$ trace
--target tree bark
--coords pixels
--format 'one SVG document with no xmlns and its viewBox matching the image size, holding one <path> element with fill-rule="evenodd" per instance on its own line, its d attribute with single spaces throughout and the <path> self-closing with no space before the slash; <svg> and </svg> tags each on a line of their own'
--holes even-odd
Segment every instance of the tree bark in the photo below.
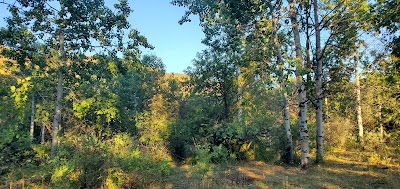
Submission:
<svg viewBox="0 0 400 189">
<path fill-rule="evenodd" d="M 272 22 L 273 36 L 274 49 L 276 56 L 278 65 L 282 65 L 281 72 L 282 70 L 282 75 L 280 79 L 281 87 L 281 91 L 283 104 L 283 123 L 286 135 L 286 143 L 287 163 L 291 163 L 293 162 L 294 154 L 293 142 L 290 125 L 290 118 L 288 102 L 287 94 L 286 89 L 285 80 L 283 76 L 284 75 L 283 64 L 283 59 L 281 53 L 280 44 L 278 38 L 276 25 L 276 21 L 274 13 L 272 13 Z"/>
<path fill-rule="evenodd" d="M 321 162 L 323 159 L 323 117 L 322 88 L 322 64 L 320 51 L 321 49 L 320 34 L 320 30 L 318 14 L 318 0 L 314 0 L 313 2 L 314 8 L 314 15 L 315 33 L 316 39 L 315 64 L 315 69 L 316 91 L 316 105 L 315 109 L 316 117 L 316 128 L 317 134 L 316 139 L 317 147 L 316 158 L 316 162 Z"/>
<path fill-rule="evenodd" d="M 66 55 L 65 53 L 64 44 L 64 34 L 62 28 L 60 30 L 59 43 L 60 41 L 60 50 L 59 48 L 60 54 L 60 61 L 57 86 L 56 91 L 57 89 L 57 94 L 55 104 L 56 104 L 54 118 L 53 116 L 52 131 L 52 139 L 51 150 L 51 154 L 50 159 L 54 159 L 55 156 L 57 151 L 58 143 L 58 131 L 60 126 L 61 120 L 61 111 L 62 107 L 61 103 L 63 96 L 63 67 Z"/>
<path fill-rule="evenodd" d="M 243 87 L 242 83 L 241 70 L 239 65 L 237 69 L 238 75 L 238 92 L 237 96 L 238 100 L 238 120 L 239 122 L 242 121 L 243 108 L 242 105 L 243 100 L 242 87 Z"/>
<path fill-rule="evenodd" d="M 34 129 L 35 123 L 34 125 L 35 117 L 35 98 L 33 94 L 31 101 L 31 113 L 30 128 L 30 143 L 32 144 L 34 137 Z"/>
<path fill-rule="evenodd" d="M 363 127 L 362 118 L 361 100 L 360 81 L 360 76 L 358 72 L 358 64 L 357 53 L 354 53 L 354 64 L 355 72 L 356 86 L 356 90 L 357 108 L 357 118 L 358 132 L 359 130 L 358 136 L 358 140 L 362 148 L 364 147 Z"/>
<path fill-rule="evenodd" d="M 297 86 L 298 93 L 299 109 L 299 116 L 298 120 L 300 133 L 301 147 L 301 165 L 302 169 L 307 169 L 309 165 L 309 139 L 307 123 L 307 104 L 306 91 L 302 75 L 302 71 L 304 68 L 304 62 L 302 56 L 301 48 L 300 37 L 297 19 L 297 12 L 294 6 L 294 0 L 289 0 L 289 14 L 291 22 L 293 34 L 294 34 L 295 49 L 297 62 L 296 70 Z"/>
<path fill-rule="evenodd" d="M 62 73 L 59 73 L 57 87 L 57 93 L 56 102 L 55 114 L 53 118 L 52 129 L 52 135 L 51 154 L 51 159 L 53 159 L 55 157 L 58 146 L 58 132 L 61 120 L 61 102 L 63 94 L 63 87 L 62 85 L 63 81 L 63 77 Z"/>
<path fill-rule="evenodd" d="M 45 128 L 44 124 L 42 124 L 41 129 L 41 144 L 44 144 L 45 142 Z"/>
<path fill-rule="evenodd" d="M 293 142 L 290 125 L 290 118 L 288 102 L 287 94 L 285 90 L 285 88 L 284 87 L 282 92 L 283 104 L 283 116 L 284 120 L 283 122 L 285 130 L 287 143 L 286 152 L 287 150 L 288 155 L 287 159 L 288 163 L 292 163 L 294 158 L 294 153 Z M 283 85 L 285 84 L 283 83 L 282 83 Z"/>
<path fill-rule="evenodd" d="M 381 103 L 379 103 L 378 108 L 379 109 L 378 116 L 379 121 L 380 133 L 381 142 L 385 141 L 384 140 L 384 130 L 382 120 L 382 107 Z"/>
</svg>

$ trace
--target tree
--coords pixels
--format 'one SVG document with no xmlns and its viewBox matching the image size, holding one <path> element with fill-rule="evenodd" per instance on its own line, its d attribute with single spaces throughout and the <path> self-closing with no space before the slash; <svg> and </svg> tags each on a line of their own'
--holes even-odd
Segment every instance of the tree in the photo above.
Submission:
<svg viewBox="0 0 400 189">
<path fill-rule="evenodd" d="M 12 75 L 20 81 L 22 80 L 26 82 L 19 82 L 18 85 L 24 85 L 29 84 L 29 87 L 24 90 L 14 90 L 13 92 L 15 97 L 22 95 L 17 93 L 19 93 L 23 91 L 30 102 L 29 108 L 30 106 L 29 115 L 30 119 L 29 128 L 29 134 L 31 144 L 34 140 L 35 120 L 36 103 L 37 89 L 41 86 L 40 80 L 37 76 L 44 71 L 43 65 L 44 66 L 46 57 L 44 56 L 45 51 L 42 45 L 36 42 L 36 38 L 31 31 L 29 31 L 25 26 L 17 25 L 18 24 L 5 28 L 1 28 L 0 33 L 0 42 L 2 46 L 0 53 L 6 58 L 4 61 L 4 69 L 10 70 Z M 20 51 L 14 47 L 18 47 L 21 49 L 25 49 L 25 51 Z M 12 88 L 21 88 L 13 85 Z"/>
<path fill-rule="evenodd" d="M 27 29 L 40 38 L 47 46 L 52 51 L 58 52 L 58 54 L 54 54 L 58 60 L 53 72 L 57 73 L 57 79 L 55 107 L 52 125 L 52 149 L 51 158 L 55 157 L 58 141 L 58 133 L 61 123 L 64 92 L 64 79 L 69 74 L 68 70 L 76 54 L 96 49 L 107 50 L 114 55 L 122 49 L 127 48 L 131 49 L 131 53 L 138 51 L 137 46 L 142 45 L 147 46 L 146 39 L 139 35 L 137 31 L 132 30 L 128 36 L 133 40 L 126 43 L 123 42 L 124 32 L 130 27 L 127 18 L 131 11 L 126 0 L 120 0 L 119 3 L 114 5 L 114 10 L 106 6 L 104 0 L 76 1 L 57 1 L 55 2 L 43 0 L 28 1 L 24 0 L 18 0 L 13 4 L 9 4 L 9 9 L 12 14 L 7 20 L 8 28 L 17 28 L 22 25 L 26 25 Z M 18 46 L 14 47 L 25 53 L 26 49 L 19 49 Z M 11 39 L 17 36 L 10 36 Z"/>
<path fill-rule="evenodd" d="M 388 53 L 390 53 L 390 57 L 380 61 L 379 64 L 381 68 L 380 70 L 384 72 L 385 78 L 387 85 L 386 87 L 391 88 L 385 92 L 386 94 L 397 99 L 400 99 L 400 87 L 398 87 L 400 82 L 400 36 L 398 31 L 400 20 L 399 16 L 400 12 L 399 8 L 400 4 L 399 0 L 389 0 L 385 1 L 381 0 L 377 0 L 373 5 L 374 9 L 371 11 L 373 16 L 374 30 L 380 33 L 382 38 L 385 43 L 386 48 L 387 52 L 383 52 L 383 57 L 387 57 Z M 393 124 L 399 125 L 396 120 L 400 112 L 393 109 L 389 112 L 393 115 L 388 116 Z M 387 103 L 395 106 L 396 101 L 390 101 L 393 103 Z"/>
<path fill-rule="evenodd" d="M 317 141 L 317 153 L 316 158 L 317 162 L 322 161 L 323 159 L 323 112 L 322 114 L 323 108 L 323 104 L 322 99 L 323 101 L 322 90 L 322 62 L 320 54 L 321 48 L 321 42 L 320 25 L 320 21 L 318 17 L 318 0 L 314 0 L 313 2 L 314 12 L 315 34 L 315 72 L 316 90 L 315 88 L 316 98 L 316 119 Z"/>
<path fill-rule="evenodd" d="M 296 72 L 297 84 L 299 107 L 299 121 L 298 119 L 300 131 L 301 149 L 301 166 L 303 169 L 307 169 L 309 165 L 309 145 L 308 138 L 307 115 L 307 97 L 305 85 L 303 79 L 302 73 L 305 65 L 303 59 L 301 50 L 302 51 L 300 39 L 299 26 L 297 19 L 298 14 L 295 8 L 295 4 L 293 0 L 289 0 L 289 15 L 292 25 L 292 30 L 294 38 L 294 42 L 296 55 Z"/>
<path fill-rule="evenodd" d="M 232 98 L 234 87 L 235 67 L 233 59 L 226 54 L 216 52 L 211 49 L 205 50 L 201 53 L 198 54 L 197 59 L 194 60 L 194 68 L 190 68 L 186 71 L 194 85 L 195 86 L 194 91 L 200 94 L 204 94 L 208 96 L 214 97 L 222 106 L 221 119 L 226 120 L 231 118 L 230 110 L 232 106 Z"/>
<path fill-rule="evenodd" d="M 361 34 L 360 30 L 367 30 L 369 26 L 366 24 L 368 19 L 368 6 L 365 0 L 348 2 L 344 1 L 331 1 L 327 2 L 314 0 L 311 6 L 311 1 L 305 1 L 305 14 L 302 21 L 302 26 L 305 30 L 306 36 L 306 54 L 308 65 L 312 64 L 315 81 L 315 96 L 309 96 L 310 101 L 313 102 L 316 118 L 316 144 L 317 148 L 316 161 L 318 162 L 323 160 L 323 103 L 323 99 L 330 93 L 329 88 L 325 87 L 329 85 L 329 79 L 328 75 L 322 72 L 330 72 L 331 69 L 336 69 L 338 65 L 333 65 L 336 61 L 332 59 L 334 57 L 340 59 L 347 59 L 356 48 L 356 42 Z M 311 61 L 308 54 L 312 50 L 315 52 Z M 315 35 L 315 45 L 311 44 L 311 36 Z M 328 36 L 327 39 L 321 40 L 321 35 Z M 313 11 L 313 16 L 310 15 Z"/>
<path fill-rule="evenodd" d="M 281 49 L 281 45 L 278 34 L 278 27 L 280 14 L 280 6 L 278 5 L 277 4 L 278 14 L 279 15 L 275 16 L 275 9 L 273 5 L 271 3 L 270 7 L 272 22 L 272 36 L 277 64 L 280 68 L 280 76 L 279 80 L 281 87 L 282 98 L 283 104 L 282 102 L 283 108 L 283 124 L 285 129 L 287 141 L 286 140 L 287 146 L 286 152 L 288 153 L 287 162 L 290 163 L 293 161 L 294 157 L 294 151 L 292 135 L 290 125 L 290 113 L 289 106 L 288 97 L 285 79 L 284 69 L 285 65 L 282 55 Z"/>
<path fill-rule="evenodd" d="M 359 64 L 358 61 L 358 57 L 357 53 L 354 53 L 354 70 L 355 74 L 356 90 L 357 108 L 357 117 L 358 135 L 358 139 L 362 148 L 364 145 L 364 131 L 362 119 L 361 99 L 361 94 L 360 75 L 358 69 Z"/>
<path fill-rule="evenodd" d="M 247 93 L 240 85 L 243 80 L 242 71 L 248 72 L 247 69 L 255 69 L 249 72 L 254 74 L 247 79 L 250 85 L 254 85 L 264 83 L 262 91 L 267 90 L 268 83 L 272 82 L 270 76 L 276 72 L 284 72 L 282 55 L 280 50 L 281 46 L 281 38 L 278 39 L 278 28 L 280 24 L 280 16 L 272 16 L 276 13 L 281 15 L 282 1 L 265 2 L 251 1 L 217 1 L 209 2 L 208 1 L 172 1 L 173 4 L 181 6 L 187 6 L 189 9 L 183 17 L 180 22 L 190 21 L 188 17 L 191 14 L 198 14 L 206 37 L 203 41 L 206 44 L 220 52 L 234 53 L 241 60 L 237 62 L 238 84 L 238 101 L 239 105 L 238 112 L 240 121 L 243 110 L 242 104 L 243 100 L 242 94 Z M 293 154 L 292 138 L 289 123 L 287 97 L 283 94 L 286 89 L 284 82 L 285 77 L 283 75 L 278 79 L 282 84 L 283 88 L 282 90 L 284 123 L 287 135 L 287 152 L 289 163 L 293 158 Z M 251 77 L 260 78 L 256 81 L 251 82 Z M 277 41 L 272 41 L 268 38 L 273 38 L 274 34 Z M 274 49 L 265 48 L 270 45 L 275 46 Z M 276 63 L 271 60 L 275 55 Z M 280 67 L 281 71 L 277 71 L 277 67 Z M 271 18 L 276 21 L 270 22 Z M 256 63 L 256 66 L 249 66 Z"/>
</svg>

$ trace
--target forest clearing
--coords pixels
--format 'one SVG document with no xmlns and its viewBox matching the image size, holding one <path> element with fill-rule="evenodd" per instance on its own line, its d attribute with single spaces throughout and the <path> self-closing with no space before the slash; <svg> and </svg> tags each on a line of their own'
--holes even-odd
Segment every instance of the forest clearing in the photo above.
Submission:
<svg viewBox="0 0 400 189">
<path fill-rule="evenodd" d="M 0 188 L 203 188 L 400 188 L 400 0 L 274 0 L 270 1 L 250 0 L 175 0 L 169 1 L 85 0 L 0 0 L 0 12 L 4 12 L 0 25 Z M 182 69 L 175 74 L 171 67 Z"/>
</svg>

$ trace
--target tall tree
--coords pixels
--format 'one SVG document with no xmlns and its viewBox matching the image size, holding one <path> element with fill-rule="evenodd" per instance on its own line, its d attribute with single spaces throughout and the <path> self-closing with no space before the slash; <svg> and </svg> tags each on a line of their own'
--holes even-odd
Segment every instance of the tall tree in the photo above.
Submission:
<svg viewBox="0 0 400 189">
<path fill-rule="evenodd" d="M 299 107 L 299 117 L 298 119 L 300 131 L 301 149 L 301 166 L 303 169 L 307 169 L 309 165 L 309 145 L 308 138 L 307 113 L 307 97 L 305 85 L 303 81 L 303 77 L 302 73 L 304 68 L 304 63 L 302 55 L 302 49 L 300 39 L 300 35 L 299 26 L 297 18 L 298 16 L 297 9 L 295 8 L 295 4 L 293 0 L 289 0 L 289 16 L 292 24 L 292 28 L 294 39 L 295 50 L 296 56 L 296 72 L 297 84 Z"/>
<path fill-rule="evenodd" d="M 272 37 L 277 64 L 280 68 L 280 76 L 279 80 L 280 84 L 280 89 L 282 94 L 283 118 L 283 125 L 285 129 L 287 148 L 286 146 L 287 156 L 287 162 L 290 163 L 293 161 L 294 155 L 294 151 L 292 135 L 290 125 L 290 112 L 288 98 L 285 79 L 286 81 L 284 65 L 285 65 L 282 55 L 281 49 L 281 45 L 278 34 L 278 27 L 280 16 L 280 4 L 276 5 L 272 5 L 272 2 L 270 5 L 272 28 Z M 275 14 L 276 9 L 278 10 L 278 15 Z"/>
<path fill-rule="evenodd" d="M 368 28 L 367 19 L 368 7 L 365 0 L 358 0 L 350 2 L 346 1 L 321 1 L 315 0 L 311 1 L 304 1 L 305 7 L 305 15 L 301 15 L 302 21 L 302 28 L 305 29 L 306 39 L 306 55 L 308 64 L 312 64 L 315 81 L 315 91 L 314 96 L 309 95 L 309 99 L 314 104 L 316 119 L 316 162 L 323 161 L 323 147 L 324 143 L 323 128 L 323 99 L 330 93 L 329 88 L 323 87 L 329 84 L 329 79 L 328 75 L 324 74 L 323 70 L 329 71 L 337 68 L 333 57 L 337 58 L 340 63 L 342 59 L 346 59 L 356 48 L 355 43 L 358 39 L 359 31 Z M 312 60 L 310 60 L 309 51 L 314 50 L 314 55 Z M 321 35 L 328 37 L 321 39 Z M 313 46 L 310 41 L 315 42 Z M 314 41 L 310 38 L 314 36 Z M 307 77 L 311 76 L 308 73 Z"/>
<path fill-rule="evenodd" d="M 357 101 L 356 105 L 357 117 L 358 135 L 358 139 L 362 148 L 364 145 L 364 131 L 362 119 L 361 97 L 361 93 L 360 76 L 358 69 L 359 64 L 358 60 L 358 56 L 356 52 L 354 54 L 354 69 L 355 75 L 356 89 L 355 87 L 356 93 L 356 97 Z"/>
<path fill-rule="evenodd" d="M 319 162 L 323 160 L 323 108 L 323 104 L 322 99 L 323 101 L 322 90 L 322 62 L 320 53 L 321 49 L 321 42 L 320 21 L 318 15 L 318 0 L 314 0 L 313 3 L 314 10 L 315 38 L 315 72 L 316 90 L 315 88 L 316 96 L 316 104 L 315 108 L 316 118 L 316 127 L 317 135 L 316 139 L 317 147 L 316 161 Z"/>
</svg>

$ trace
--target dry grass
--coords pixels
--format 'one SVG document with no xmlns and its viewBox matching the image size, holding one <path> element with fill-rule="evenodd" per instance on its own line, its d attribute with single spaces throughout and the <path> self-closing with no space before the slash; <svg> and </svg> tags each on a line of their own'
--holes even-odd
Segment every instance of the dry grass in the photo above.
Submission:
<svg viewBox="0 0 400 189">
<path fill-rule="evenodd" d="M 333 189 L 338 188 L 400 188 L 400 165 L 394 161 L 389 162 L 385 161 L 375 162 L 371 162 L 371 158 L 375 154 L 363 152 L 334 151 L 325 156 L 325 161 L 319 165 L 314 164 L 307 170 L 300 170 L 299 166 L 285 166 L 273 165 L 255 161 L 240 163 L 234 165 L 228 164 L 211 165 L 205 168 L 211 168 L 208 172 L 195 166 L 184 165 L 178 166 L 173 163 L 169 164 L 172 170 L 171 175 L 148 186 L 143 186 L 143 188 L 163 188 L 170 189 L 174 188 L 191 189 L 238 189 L 242 188 L 247 189 L 282 188 L 289 189 L 308 188 L 312 189 L 321 188 Z M 30 184 L 28 181 L 24 184 L 30 188 L 48 188 L 44 185 Z M 23 185 L 14 185 L 14 188 L 24 188 Z M 8 187 L 0 187 L 1 188 L 10 188 Z"/>
<path fill-rule="evenodd" d="M 371 188 L 400 188 L 400 166 L 395 164 L 369 163 L 363 160 L 368 159 L 369 153 L 363 153 L 340 151 L 336 151 L 326 155 L 324 163 L 312 166 L 304 172 L 297 167 L 287 167 L 268 164 L 261 162 L 248 162 L 235 165 L 215 165 L 212 170 L 205 175 L 196 175 L 193 171 L 191 166 L 185 165 L 174 168 L 174 171 L 163 186 L 156 185 L 149 188 L 215 188 L 219 189 L 230 188 L 311 188 Z"/>
</svg>

